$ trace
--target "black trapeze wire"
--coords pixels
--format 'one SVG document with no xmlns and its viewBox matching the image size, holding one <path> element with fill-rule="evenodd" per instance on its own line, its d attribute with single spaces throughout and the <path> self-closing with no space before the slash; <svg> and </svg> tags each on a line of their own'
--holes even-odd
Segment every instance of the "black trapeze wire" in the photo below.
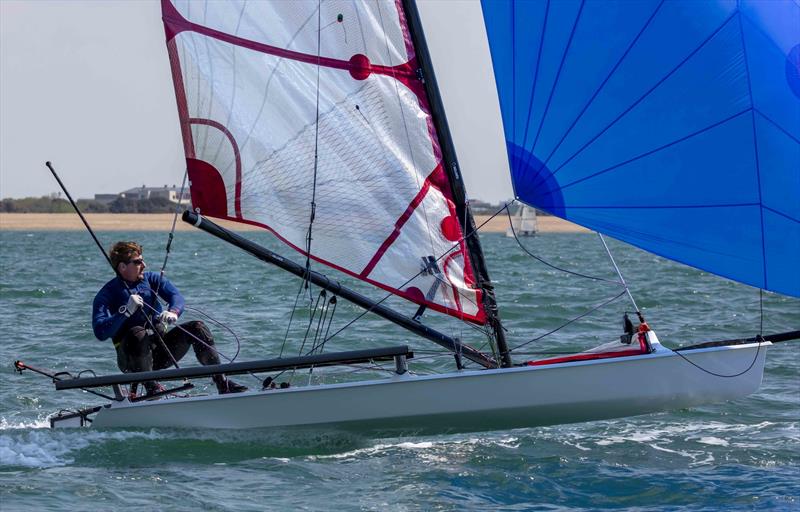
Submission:
<svg viewBox="0 0 800 512">
<path fill-rule="evenodd" d="M 621 282 L 614 280 L 587 275 L 565 269 L 557 266 L 548 262 L 542 258 L 530 252 L 522 243 L 519 239 L 514 228 L 509 209 L 507 203 L 505 207 L 508 218 L 510 228 L 515 240 L 521 249 L 532 258 L 547 266 L 559 271 L 587 279 L 605 282 L 618 285 L 623 286 Z M 517 202 L 515 198 L 512 202 Z"/>
<path fill-rule="evenodd" d="M 751 370 L 755 364 L 757 362 L 764 339 L 761 335 L 757 335 L 757 341 L 758 345 L 756 353 L 752 361 L 748 367 L 740 372 L 728 375 L 724 374 L 720 374 L 706 369 L 690 360 L 679 351 L 672 351 L 681 357 L 685 361 L 701 371 L 710 375 L 721 378 L 734 378 L 743 375 Z"/>
<path fill-rule="evenodd" d="M 571 319 L 560 326 L 542 335 L 520 344 L 510 349 L 509 352 L 515 351 L 519 348 L 542 339 L 556 332 L 580 319 L 609 304 L 620 298 L 621 296 L 625 295 L 624 289 L 623 291 L 580 315 Z"/>
<path fill-rule="evenodd" d="M 317 58 L 316 97 L 315 141 L 314 142 L 314 160 L 312 189 L 311 208 L 309 222 L 306 239 L 306 261 L 304 281 L 304 288 L 309 289 L 310 264 L 312 236 L 312 229 L 316 213 L 316 192 L 318 171 L 319 153 L 319 126 L 320 110 L 319 106 L 320 98 L 321 39 L 321 0 L 318 3 Z"/>
<path fill-rule="evenodd" d="M 299 299 L 304 289 L 309 291 L 309 305 L 313 301 L 309 287 L 312 233 L 312 229 L 316 213 L 316 184 L 317 186 L 319 125 L 320 69 L 321 61 L 320 57 L 321 47 L 321 2 L 318 1 L 317 60 L 316 105 L 314 159 L 311 208 L 308 227 L 306 237 L 306 254 L 305 270 L 300 287 L 296 296 L 292 309 L 282 345 L 278 357 L 282 357 L 288 338 Z"/>
<path fill-rule="evenodd" d="M 165 249 L 165 254 L 161 269 L 160 270 L 160 277 L 163 278 L 170 254 L 177 222 L 177 218 L 182 209 L 181 206 L 181 202 L 183 199 L 185 188 L 188 172 L 188 167 L 184 173 L 180 193 L 173 217 L 172 226 L 168 236 L 168 240 Z M 156 297 L 160 289 L 161 282 L 160 279 L 156 291 Z"/>
<path fill-rule="evenodd" d="M 763 289 L 759 289 L 760 322 L 759 330 L 759 334 L 756 338 L 758 345 L 756 353 L 753 360 L 747 368 L 739 373 L 727 375 L 723 374 L 719 374 L 706 369 L 693 362 L 687 358 L 679 351 L 673 351 L 687 362 L 702 371 L 713 376 L 724 378 L 734 378 L 743 375 L 752 369 L 756 362 L 760 353 L 761 346 L 764 341 L 763 336 Z"/>
</svg>

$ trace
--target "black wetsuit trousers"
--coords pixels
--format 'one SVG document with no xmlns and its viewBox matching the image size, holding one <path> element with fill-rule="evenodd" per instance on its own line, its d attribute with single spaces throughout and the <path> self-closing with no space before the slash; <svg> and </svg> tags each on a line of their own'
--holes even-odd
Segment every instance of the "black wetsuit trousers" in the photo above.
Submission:
<svg viewBox="0 0 800 512">
<path fill-rule="evenodd" d="M 181 324 L 167 332 L 160 331 L 164 344 L 159 340 L 157 335 L 148 327 L 137 326 L 118 336 L 114 337 L 114 345 L 116 349 L 118 366 L 122 372 L 129 373 L 164 369 L 172 366 L 173 360 L 178 361 L 188 352 L 189 348 L 193 348 L 198 361 L 203 365 L 211 365 L 220 363 L 219 357 L 214 349 L 214 342 L 212 334 L 202 321 L 192 321 Z M 165 344 L 169 352 L 165 349 Z"/>
</svg>

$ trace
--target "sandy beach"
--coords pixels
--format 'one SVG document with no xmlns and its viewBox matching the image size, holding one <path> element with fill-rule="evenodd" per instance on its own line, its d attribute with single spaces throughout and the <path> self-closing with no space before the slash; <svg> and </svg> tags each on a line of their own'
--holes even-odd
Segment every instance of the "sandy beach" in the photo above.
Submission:
<svg viewBox="0 0 800 512">
<path fill-rule="evenodd" d="M 93 231 L 170 231 L 174 214 L 104 214 L 84 214 Z M 78 216 L 72 213 L 56 214 L 12 213 L 0 213 L 0 231 L 64 231 L 85 229 Z M 538 222 L 540 233 L 568 232 L 587 232 L 584 228 L 555 217 L 539 217 Z M 475 221 L 478 226 L 487 223 L 480 228 L 481 233 L 504 233 L 508 227 L 508 218 L 504 215 L 500 215 L 486 222 L 490 216 L 476 214 Z M 215 220 L 215 222 L 237 231 L 249 231 L 261 229 L 250 225 Z M 178 219 L 175 230 L 186 231 L 196 229 Z"/>
</svg>

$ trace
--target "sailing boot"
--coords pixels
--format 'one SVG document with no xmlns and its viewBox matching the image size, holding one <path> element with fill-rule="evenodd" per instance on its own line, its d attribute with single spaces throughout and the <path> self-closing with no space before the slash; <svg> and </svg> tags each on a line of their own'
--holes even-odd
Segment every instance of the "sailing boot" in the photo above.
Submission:
<svg viewBox="0 0 800 512">
<path fill-rule="evenodd" d="M 146 396 L 151 396 L 158 393 L 165 391 L 167 389 L 157 381 L 147 381 L 143 383 L 146 390 Z"/>
<path fill-rule="evenodd" d="M 211 377 L 217 388 L 219 394 L 223 394 L 236 393 L 247 391 L 249 389 L 245 386 L 237 383 L 227 378 L 223 375 L 215 375 Z"/>
</svg>

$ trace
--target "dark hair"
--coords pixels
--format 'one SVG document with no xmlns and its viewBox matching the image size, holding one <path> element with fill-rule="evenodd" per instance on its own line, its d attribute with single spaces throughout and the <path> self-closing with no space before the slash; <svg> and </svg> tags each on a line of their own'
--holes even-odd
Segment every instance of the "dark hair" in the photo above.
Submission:
<svg viewBox="0 0 800 512">
<path fill-rule="evenodd" d="M 120 241 L 115 243 L 109 252 L 109 256 L 115 271 L 120 263 L 128 263 L 129 261 L 142 254 L 142 246 L 135 242 L 129 241 Z"/>
</svg>

